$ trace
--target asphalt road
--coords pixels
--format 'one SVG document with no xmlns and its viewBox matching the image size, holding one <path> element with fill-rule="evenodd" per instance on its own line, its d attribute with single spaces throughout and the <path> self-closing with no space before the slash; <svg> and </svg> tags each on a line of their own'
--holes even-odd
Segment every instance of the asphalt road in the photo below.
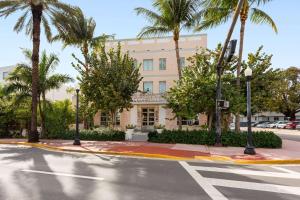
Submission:
<svg viewBox="0 0 300 200">
<path fill-rule="evenodd" d="M 252 199 L 277 200 L 300 200 L 300 166 L 293 165 L 285 166 L 260 166 L 232 165 L 228 163 L 216 163 L 208 161 L 198 162 L 171 161 L 152 159 L 133 158 L 116 156 L 109 156 L 54 152 L 32 148 L 16 146 L 0 145 L 0 200 L 103 200 L 202 200 Z"/>
</svg>

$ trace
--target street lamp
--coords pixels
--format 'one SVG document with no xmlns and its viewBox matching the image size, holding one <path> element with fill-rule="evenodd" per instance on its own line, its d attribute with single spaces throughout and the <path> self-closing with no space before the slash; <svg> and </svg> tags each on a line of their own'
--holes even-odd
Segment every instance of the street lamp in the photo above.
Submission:
<svg viewBox="0 0 300 200">
<path fill-rule="evenodd" d="M 253 137 L 251 127 L 251 91 L 251 85 L 252 71 L 248 66 L 246 70 L 245 69 L 245 74 L 247 85 L 247 123 L 248 127 L 247 136 L 247 145 L 244 151 L 244 154 L 254 155 L 256 154 L 255 149 L 253 143 Z"/>
<path fill-rule="evenodd" d="M 73 145 L 81 145 L 80 141 L 79 132 L 79 91 L 81 90 L 77 89 L 76 90 L 76 131 Z"/>
</svg>

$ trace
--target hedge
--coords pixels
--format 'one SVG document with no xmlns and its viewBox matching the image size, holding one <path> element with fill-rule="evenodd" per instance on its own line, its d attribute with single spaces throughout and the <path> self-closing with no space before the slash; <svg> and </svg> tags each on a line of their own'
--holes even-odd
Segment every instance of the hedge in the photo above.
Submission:
<svg viewBox="0 0 300 200">
<path fill-rule="evenodd" d="M 80 133 L 80 140 L 102 141 L 124 141 L 125 139 L 125 133 L 120 131 L 112 130 L 99 131 L 97 130 L 81 130 Z M 72 131 L 67 131 L 62 133 L 52 134 L 48 136 L 48 139 L 55 139 L 70 140 L 74 139 L 74 136 L 76 131 L 74 130 L 70 130 Z"/>
<path fill-rule="evenodd" d="M 211 146 L 215 144 L 215 133 L 203 130 L 188 131 L 172 130 L 165 130 L 160 134 L 153 132 L 149 133 L 148 138 L 149 136 L 149 142 L 162 143 L 169 143 L 176 144 L 174 143 L 191 144 L 209 145 Z M 260 132 L 253 132 L 254 145 L 258 148 L 282 148 L 282 142 L 281 138 L 272 132 L 258 131 Z M 222 134 L 222 142 L 223 146 L 242 147 L 246 147 L 247 136 L 246 132 L 239 133 L 231 132 L 227 132 Z"/>
</svg>

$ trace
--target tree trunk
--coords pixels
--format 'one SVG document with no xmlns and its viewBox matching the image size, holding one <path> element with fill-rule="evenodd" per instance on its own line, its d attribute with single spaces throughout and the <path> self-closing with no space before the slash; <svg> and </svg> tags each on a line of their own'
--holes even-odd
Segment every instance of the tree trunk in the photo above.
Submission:
<svg viewBox="0 0 300 200">
<path fill-rule="evenodd" d="M 46 99 L 44 91 L 42 94 L 42 104 L 40 100 L 39 106 L 41 118 L 41 125 L 42 129 L 41 134 L 42 137 L 47 137 L 46 124 L 45 125 L 46 121 L 46 115 L 45 117 L 46 108 Z"/>
<path fill-rule="evenodd" d="M 179 81 L 180 80 L 182 76 L 180 62 L 180 57 L 179 42 L 179 33 L 174 33 L 175 50 L 176 54 L 177 66 Z M 177 116 L 178 124 L 178 129 L 181 130 L 182 130 L 182 118 L 181 116 Z"/>
<path fill-rule="evenodd" d="M 38 5 L 36 6 L 32 5 L 31 10 L 32 10 L 33 26 L 33 35 L 32 66 L 32 102 L 31 109 L 32 107 L 31 123 L 31 127 L 30 132 L 28 138 L 28 142 L 32 143 L 39 142 L 39 137 L 37 129 L 37 114 L 38 94 L 39 72 L 39 57 L 40 41 L 41 27 L 40 29 L 41 23 L 41 19 L 43 10 L 42 5 Z"/>
<path fill-rule="evenodd" d="M 89 71 L 89 57 L 88 59 L 89 55 L 88 56 L 89 52 L 89 49 L 87 41 L 86 43 L 85 41 L 82 47 L 83 54 L 85 61 L 85 68 L 87 75 Z"/>
<path fill-rule="evenodd" d="M 212 112 L 208 114 L 208 130 L 211 131 L 212 130 L 212 126 L 213 120 L 214 112 Z"/>
<path fill-rule="evenodd" d="M 236 85 L 238 93 L 238 95 L 242 95 L 240 93 L 241 88 L 240 83 L 240 77 L 242 61 L 243 54 L 244 40 L 245 29 L 246 21 L 247 18 L 245 16 L 241 16 L 241 20 L 240 37 L 239 54 L 237 69 L 237 76 Z M 238 105 L 237 109 L 235 123 L 235 131 L 239 133 L 240 131 L 240 110 Z"/>
</svg>

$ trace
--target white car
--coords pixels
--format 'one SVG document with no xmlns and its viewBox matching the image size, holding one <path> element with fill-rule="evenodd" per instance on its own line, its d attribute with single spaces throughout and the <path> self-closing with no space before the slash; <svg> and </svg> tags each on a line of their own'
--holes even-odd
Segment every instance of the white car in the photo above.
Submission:
<svg viewBox="0 0 300 200">
<path fill-rule="evenodd" d="M 259 124 L 255 127 L 260 128 L 267 128 L 270 123 L 271 122 L 266 122 L 264 123 Z"/>
<path fill-rule="evenodd" d="M 270 122 L 267 126 L 267 128 L 276 128 L 277 124 L 281 121 L 273 121 L 275 122 Z"/>
<path fill-rule="evenodd" d="M 280 121 L 276 124 L 276 128 L 280 129 L 284 129 L 286 126 L 288 122 L 284 121 Z"/>
</svg>

